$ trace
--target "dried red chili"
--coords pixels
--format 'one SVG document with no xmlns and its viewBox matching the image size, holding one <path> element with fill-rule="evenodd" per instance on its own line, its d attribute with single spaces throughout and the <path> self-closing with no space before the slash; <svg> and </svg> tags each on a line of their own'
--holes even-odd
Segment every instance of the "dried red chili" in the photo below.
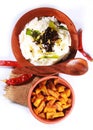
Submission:
<svg viewBox="0 0 93 130">
<path fill-rule="evenodd" d="M 78 37 L 79 43 L 78 48 L 79 52 L 81 52 L 83 56 L 87 58 L 89 61 L 93 61 L 93 59 L 88 53 L 84 51 L 82 41 L 82 29 L 79 29 L 78 33 Z"/>
<path fill-rule="evenodd" d="M 25 83 L 29 81 L 31 80 L 29 79 L 31 79 L 33 75 L 30 73 L 26 74 L 24 74 L 18 77 L 14 78 L 12 78 L 5 80 L 5 83 L 8 85 L 20 85 Z"/>
<path fill-rule="evenodd" d="M 9 61 L 11 60 L 8 61 L 4 60 L 0 60 L 0 66 L 7 66 L 16 67 L 20 67 L 20 66 L 17 61 Z"/>
</svg>

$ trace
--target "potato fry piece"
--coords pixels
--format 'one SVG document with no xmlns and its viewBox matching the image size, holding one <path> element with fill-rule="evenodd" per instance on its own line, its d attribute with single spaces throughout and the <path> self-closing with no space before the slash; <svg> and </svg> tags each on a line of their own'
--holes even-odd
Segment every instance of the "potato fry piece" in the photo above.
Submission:
<svg viewBox="0 0 93 130">
<path fill-rule="evenodd" d="M 48 93 L 57 99 L 58 99 L 59 95 L 60 94 L 56 91 L 54 91 L 50 89 L 48 89 Z"/>
<path fill-rule="evenodd" d="M 66 104 L 66 102 L 64 98 L 60 98 L 59 101 L 61 105 Z"/>
<path fill-rule="evenodd" d="M 58 86 L 57 88 L 58 92 L 64 92 L 65 90 L 65 86 Z"/>
<path fill-rule="evenodd" d="M 68 98 L 65 92 L 64 92 L 60 94 L 63 99 L 64 97 L 65 102 L 67 102 Z"/>
<path fill-rule="evenodd" d="M 36 98 L 34 102 L 33 103 L 34 106 L 37 107 L 39 106 L 41 102 L 44 98 L 44 96 L 40 94 L 36 97 Z"/>
<path fill-rule="evenodd" d="M 55 78 L 57 79 L 54 79 L 54 85 L 57 85 L 59 83 L 59 79 Z"/>
<path fill-rule="evenodd" d="M 45 119 L 45 113 L 43 112 L 38 114 L 39 116 L 40 117 Z"/>
<path fill-rule="evenodd" d="M 32 104 L 36 99 L 36 96 L 32 96 L 31 99 Z"/>
<path fill-rule="evenodd" d="M 44 95 L 49 95 L 48 91 L 46 87 L 46 86 L 41 84 L 42 86 L 41 87 L 41 91 L 42 91 Z"/>
<path fill-rule="evenodd" d="M 65 92 L 68 98 L 69 97 L 70 97 L 71 94 L 71 90 L 70 89 L 66 89 Z"/>
<path fill-rule="evenodd" d="M 34 111 L 37 115 L 42 112 L 45 106 L 45 101 L 42 101 L 39 106 L 35 109 L 34 110 Z"/>
<path fill-rule="evenodd" d="M 58 111 L 63 111 L 62 105 L 59 101 L 57 102 L 53 105 L 56 109 Z"/>
<path fill-rule="evenodd" d="M 54 84 L 51 80 L 49 80 L 48 85 L 48 87 L 54 91 L 58 91 L 57 90 Z"/>
<path fill-rule="evenodd" d="M 39 106 L 42 100 L 43 99 L 38 98 L 40 99 L 36 99 L 33 103 L 34 106 L 37 107 Z"/>
<path fill-rule="evenodd" d="M 54 104 L 56 100 L 49 100 L 51 101 L 47 102 L 46 106 L 50 106 L 49 107 L 53 105 Z"/>
<path fill-rule="evenodd" d="M 64 116 L 64 113 L 62 112 L 54 112 L 56 113 L 52 112 L 48 113 L 50 112 L 46 113 L 46 118 L 48 119 L 52 119 L 62 117 Z"/>
<path fill-rule="evenodd" d="M 71 107 L 71 104 L 64 104 L 62 105 L 63 109 L 67 109 L 67 108 Z"/>
<path fill-rule="evenodd" d="M 64 113 L 62 112 L 56 112 L 53 116 L 53 118 L 63 117 L 64 115 Z"/>
<path fill-rule="evenodd" d="M 56 98 L 50 95 L 46 97 L 47 102 L 48 101 L 52 100 L 56 100 Z"/>
<path fill-rule="evenodd" d="M 50 107 L 46 106 L 44 109 L 44 113 L 50 112 L 48 113 L 52 112 L 56 112 L 56 111 L 55 107 L 51 106 Z"/>
<path fill-rule="evenodd" d="M 40 87 L 39 89 L 38 87 L 35 91 L 36 94 L 39 94 L 41 91 Z"/>
<path fill-rule="evenodd" d="M 54 116 L 55 112 L 47 112 L 46 115 L 46 119 L 53 119 L 53 114 Z"/>
<path fill-rule="evenodd" d="M 65 100 L 67 97 L 66 93 L 64 92 L 62 92 L 61 95 Z"/>
</svg>

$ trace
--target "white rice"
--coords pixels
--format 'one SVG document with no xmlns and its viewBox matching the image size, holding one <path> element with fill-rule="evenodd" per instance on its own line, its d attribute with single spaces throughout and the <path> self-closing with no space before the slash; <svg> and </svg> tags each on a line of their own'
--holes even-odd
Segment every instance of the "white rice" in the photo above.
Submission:
<svg viewBox="0 0 93 130">
<path fill-rule="evenodd" d="M 58 29 L 57 34 L 58 32 L 59 37 L 61 40 L 60 44 L 58 44 L 55 40 L 55 44 L 52 49 L 53 49 L 53 50 L 52 54 L 53 53 L 56 55 L 58 55 L 58 57 L 53 58 L 49 57 L 51 58 L 45 58 L 47 57 L 41 58 L 44 54 L 48 54 L 49 56 L 49 52 L 45 52 L 47 51 L 43 48 L 41 52 L 40 46 L 36 44 L 33 40 L 33 37 L 29 35 L 26 35 L 26 30 L 27 28 L 35 30 L 37 30 L 41 33 L 45 31 L 48 27 L 49 26 L 49 22 L 50 20 L 56 23 L 56 25 L 59 25 L 58 21 L 57 20 L 55 17 L 42 17 L 39 21 L 37 17 L 36 17 L 28 23 L 26 25 L 20 34 L 19 37 L 20 48 L 23 56 L 25 57 L 25 59 L 29 60 L 32 64 L 41 66 L 42 65 L 51 65 L 61 60 L 62 59 L 66 59 L 70 52 L 70 50 L 69 46 L 71 46 L 71 37 L 69 31 L 64 29 Z M 65 26 L 63 27 L 67 28 L 67 26 L 66 25 L 61 23 L 60 25 Z"/>
</svg>

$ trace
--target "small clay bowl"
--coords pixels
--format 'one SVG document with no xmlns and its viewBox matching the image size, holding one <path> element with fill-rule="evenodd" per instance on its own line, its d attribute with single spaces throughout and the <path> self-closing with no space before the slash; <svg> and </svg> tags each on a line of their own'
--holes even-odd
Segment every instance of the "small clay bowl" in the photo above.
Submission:
<svg viewBox="0 0 93 130">
<path fill-rule="evenodd" d="M 42 8 L 38 8 L 31 10 L 23 15 L 17 22 L 13 30 L 12 35 L 11 41 L 12 45 L 12 50 L 15 57 L 19 64 L 23 67 L 25 67 L 25 66 L 29 68 L 29 71 L 36 75 L 43 76 L 45 76 L 46 71 L 45 67 L 43 68 L 45 69 L 41 68 L 39 70 L 36 68 L 38 67 L 32 64 L 24 58 L 21 52 L 19 44 L 19 35 L 24 28 L 25 25 L 34 18 L 36 17 L 51 16 L 49 17 L 53 16 L 57 18 L 57 20 L 58 20 L 63 23 L 67 25 L 69 31 L 71 36 L 71 40 L 72 40 L 70 49 L 71 53 L 70 54 L 66 60 L 70 59 L 75 57 L 77 51 L 78 45 L 78 38 L 77 31 L 74 24 L 70 18 L 65 14 L 62 12 L 58 10 L 53 8 L 43 7 Z M 58 73 L 54 71 L 56 70 L 50 69 L 56 66 L 56 69 L 58 64 L 61 64 L 65 61 L 60 61 L 60 62 L 53 65 L 53 67 L 51 64 L 51 68 L 47 70 L 47 75 L 56 73 Z M 33 70 L 34 70 L 36 71 L 32 71 L 31 66 L 33 66 Z"/>
<path fill-rule="evenodd" d="M 59 122 L 59 121 L 63 121 L 68 115 L 70 115 L 71 112 L 74 105 L 75 95 L 74 97 L 74 92 L 70 84 L 64 79 L 58 76 L 47 76 L 45 77 L 44 77 L 40 79 L 30 88 L 28 96 L 28 106 L 30 111 L 35 118 L 39 121 L 43 123 L 49 124 L 53 124 Z M 39 107 L 36 108 L 36 105 L 35 108 L 33 104 L 37 105 L 36 104 L 35 100 L 36 98 L 36 96 L 38 100 L 39 98 L 40 97 L 36 95 L 38 95 L 41 93 L 37 94 L 38 91 L 36 90 L 39 86 L 40 88 L 40 83 L 43 82 L 44 84 L 44 81 L 47 81 L 47 85 L 45 86 L 47 86 L 50 87 L 48 86 L 49 84 L 50 79 L 51 81 L 55 80 L 59 82 L 57 83 L 63 86 L 65 86 L 65 89 L 70 89 L 71 95 L 67 98 L 71 99 L 71 106 L 68 108 L 63 110 L 64 114 L 64 116 L 62 117 L 60 117 L 52 119 L 47 119 L 47 117 L 43 117 L 41 116 L 40 118 L 40 115 L 42 115 L 41 113 L 46 112 L 45 111 L 45 106 L 47 106 L 49 102 L 46 100 L 47 98 L 46 94 L 41 92 L 42 95 L 45 94 L 44 97 L 41 102 L 44 101 L 45 105 L 43 109 L 42 108 L 41 106 L 38 111 L 40 112 L 40 113 L 36 112 L 38 110 L 35 110 Z M 57 98 L 56 101 L 53 102 L 55 102 L 54 105 L 58 100 Z M 42 91 L 42 87 L 41 89 L 39 88 L 40 91 Z M 57 87 L 59 86 L 56 86 L 57 90 L 58 89 Z M 50 88 L 51 90 L 54 88 Z M 49 89 L 47 87 L 45 88 Z M 35 97 L 33 96 L 34 94 L 35 96 Z M 59 100 L 61 101 L 62 101 L 64 100 Z M 41 112 L 39 111 L 40 109 L 41 111 Z M 65 90 L 64 92 L 66 92 Z M 45 115 L 47 115 L 46 113 Z M 39 105 L 40 107 L 40 104 Z"/>
</svg>

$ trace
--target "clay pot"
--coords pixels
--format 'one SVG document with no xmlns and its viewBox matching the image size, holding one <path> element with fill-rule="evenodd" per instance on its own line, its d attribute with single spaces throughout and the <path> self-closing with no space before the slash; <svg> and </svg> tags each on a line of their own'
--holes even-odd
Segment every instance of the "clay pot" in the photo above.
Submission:
<svg viewBox="0 0 93 130">
<path fill-rule="evenodd" d="M 74 105 L 75 98 L 73 89 L 72 88 L 70 84 L 64 79 L 60 77 L 56 76 L 48 76 L 44 77 L 40 79 L 30 88 L 28 96 L 28 106 L 30 111 L 35 118 L 41 122 L 49 124 L 56 123 L 60 121 L 62 121 L 69 115 L 70 115 L 71 112 Z M 53 119 L 46 119 L 42 118 L 39 116 L 37 116 L 39 115 L 35 113 L 32 101 L 33 99 L 32 100 L 33 95 L 33 91 L 37 88 L 38 84 L 39 86 L 41 82 L 51 80 L 55 80 L 53 79 L 58 79 L 58 81 L 61 85 L 62 83 L 62 86 L 66 86 L 65 87 L 70 89 L 71 93 L 70 99 L 72 100 L 71 105 L 71 107 L 67 109 L 65 109 L 65 116 Z M 46 103 L 46 102 L 44 99 L 45 103 Z"/>
<path fill-rule="evenodd" d="M 57 19 L 58 20 L 63 23 L 66 24 L 69 30 L 71 36 L 71 40 L 72 40 L 71 46 L 70 48 L 71 52 L 69 56 L 66 60 L 70 59 L 75 57 L 77 51 L 78 45 L 78 38 L 77 31 L 75 27 L 75 26 L 72 21 L 67 15 L 62 12 L 58 10 L 53 8 L 43 7 L 42 8 L 38 8 L 31 10 L 23 15 L 18 21 L 15 26 L 13 30 L 11 42 L 12 42 L 12 49 L 15 57 L 19 64 L 23 67 L 29 67 L 29 71 L 31 71 L 34 75 L 34 73 L 31 68 L 31 66 L 34 66 L 35 68 L 38 66 L 35 66 L 25 59 L 22 54 L 19 46 L 19 35 L 23 29 L 26 24 L 34 18 L 36 17 L 49 16 L 55 16 Z M 43 76 L 44 74 L 44 70 L 46 74 L 46 69 L 40 69 L 38 70 L 37 75 L 41 75 Z M 47 73 L 52 74 L 56 73 L 52 69 L 51 70 L 52 66 L 51 64 L 51 69 L 50 67 L 47 71 Z M 57 65 L 60 64 L 61 64 L 65 61 L 60 61 L 60 62 L 53 65 L 55 69 L 55 65 L 57 69 Z M 42 73 L 43 71 L 43 75 Z M 40 70 L 40 73 L 39 71 Z M 36 72 L 35 73 L 36 75 Z"/>
</svg>

